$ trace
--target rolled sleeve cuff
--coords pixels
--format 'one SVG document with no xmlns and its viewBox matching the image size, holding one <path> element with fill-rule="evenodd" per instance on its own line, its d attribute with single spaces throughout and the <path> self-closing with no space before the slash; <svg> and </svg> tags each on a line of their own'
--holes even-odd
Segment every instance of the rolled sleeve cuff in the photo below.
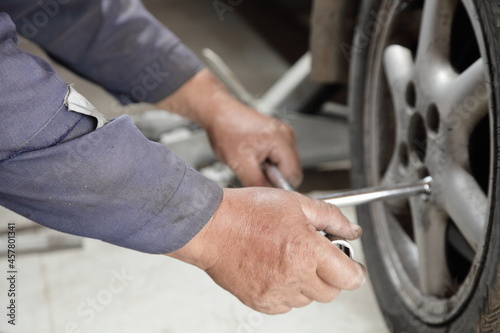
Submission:
<svg viewBox="0 0 500 333">
<path fill-rule="evenodd" d="M 133 124 L 129 117 L 123 115 L 102 127 L 78 138 L 47 148 L 23 153 L 0 163 L 0 204 L 48 227 L 72 234 L 99 239 L 120 246 L 144 252 L 159 254 L 175 251 L 191 240 L 209 220 L 217 208 L 222 198 L 222 190 L 219 186 L 188 166 L 164 146 L 147 140 Z"/>
<path fill-rule="evenodd" d="M 184 176 L 175 194 L 169 201 L 163 209 L 146 224 L 120 240 L 112 240 L 109 242 L 119 245 L 145 252 L 154 253 L 158 254 L 171 252 L 179 249 L 192 239 L 205 225 L 215 212 L 222 198 L 222 189 L 193 169 L 188 167 Z M 164 221 L 171 221 L 168 224 Z"/>
</svg>

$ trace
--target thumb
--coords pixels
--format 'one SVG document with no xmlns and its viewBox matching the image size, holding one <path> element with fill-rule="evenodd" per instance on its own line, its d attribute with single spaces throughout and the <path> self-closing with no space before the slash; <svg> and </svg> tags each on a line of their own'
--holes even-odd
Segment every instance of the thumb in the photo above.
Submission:
<svg viewBox="0 0 500 333">
<path fill-rule="evenodd" d="M 345 215 L 341 212 L 339 208 L 334 205 L 326 203 L 322 201 L 304 197 L 304 202 L 302 208 L 310 223 L 315 226 L 317 230 L 322 230 L 331 235 L 350 240 L 358 239 L 362 233 L 362 228 L 358 225 L 350 222 Z"/>
</svg>

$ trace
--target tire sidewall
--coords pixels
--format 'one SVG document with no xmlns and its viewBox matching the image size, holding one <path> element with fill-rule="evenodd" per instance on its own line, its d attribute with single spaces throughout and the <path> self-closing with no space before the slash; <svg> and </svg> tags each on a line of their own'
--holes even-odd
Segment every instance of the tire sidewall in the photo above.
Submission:
<svg viewBox="0 0 500 333">
<path fill-rule="evenodd" d="M 481 270 L 475 291 L 458 315 L 450 321 L 440 326 L 430 326 L 420 320 L 407 308 L 393 285 L 381 258 L 382 255 L 376 242 L 376 236 L 369 207 L 361 206 L 357 208 L 358 220 L 364 229 L 363 244 L 369 274 L 382 311 L 390 330 L 397 333 L 409 332 L 500 332 L 500 215 L 496 206 L 492 204 L 492 221 L 489 225 L 488 236 L 490 240 L 484 254 L 485 261 L 477 269 Z M 374 13 L 378 13 L 383 0 L 365 0 L 362 4 L 355 33 L 354 44 L 351 50 L 350 87 L 349 95 L 351 135 L 352 167 L 350 172 L 354 188 L 368 187 L 366 176 L 365 145 L 364 111 L 366 90 L 366 81 L 370 50 L 373 43 L 373 29 L 366 28 L 374 23 Z M 493 169 L 496 174 L 496 181 L 492 190 L 492 202 L 497 202 L 500 198 L 498 159 L 499 159 L 498 146 L 500 131 L 499 127 L 500 75 L 500 35 L 496 20 L 500 21 L 500 0 L 491 0 L 476 2 L 488 52 L 490 76 L 494 81 L 494 98 L 492 106 L 495 111 L 493 129 L 495 137 L 494 149 L 496 158 Z"/>
</svg>

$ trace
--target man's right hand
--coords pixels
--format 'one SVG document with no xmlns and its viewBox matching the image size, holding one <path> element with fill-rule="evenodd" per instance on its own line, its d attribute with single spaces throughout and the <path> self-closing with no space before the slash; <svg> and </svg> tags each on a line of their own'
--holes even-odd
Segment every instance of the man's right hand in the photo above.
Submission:
<svg viewBox="0 0 500 333">
<path fill-rule="evenodd" d="M 322 229 L 329 234 L 351 240 L 360 237 L 361 229 L 356 225 L 351 224 L 337 207 L 304 196 L 297 193 L 268 188 L 245 188 L 243 189 L 225 189 L 224 196 L 220 206 L 206 226 L 184 247 L 168 255 L 193 264 L 203 269 L 222 287 L 236 296 L 245 304 L 258 311 L 270 314 L 285 313 L 295 307 L 302 307 L 314 301 L 329 302 L 336 298 L 342 289 L 350 290 L 358 288 L 364 283 L 366 274 L 363 266 L 348 257 L 317 231 Z"/>
</svg>

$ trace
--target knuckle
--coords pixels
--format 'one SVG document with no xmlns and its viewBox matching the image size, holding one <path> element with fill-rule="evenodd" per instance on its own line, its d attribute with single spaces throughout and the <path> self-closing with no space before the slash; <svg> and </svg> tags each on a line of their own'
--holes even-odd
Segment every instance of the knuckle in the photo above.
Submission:
<svg viewBox="0 0 500 333">
<path fill-rule="evenodd" d="M 275 314 L 282 313 L 279 310 L 281 306 L 275 302 L 266 297 L 261 297 L 257 299 L 256 299 L 251 306 L 254 309 L 260 312 L 268 314 Z"/>
<path fill-rule="evenodd" d="M 266 313 L 271 310 L 271 306 L 265 302 L 261 300 L 257 299 L 252 302 L 251 307 L 261 312 L 266 312 Z"/>
<path fill-rule="evenodd" d="M 336 299 L 340 294 L 341 292 L 341 290 L 336 288 L 334 288 L 328 291 L 322 291 L 322 293 L 318 296 L 316 297 L 315 301 L 319 302 L 320 303 L 329 303 Z"/>
<path fill-rule="evenodd" d="M 319 301 L 323 303 L 328 303 L 333 301 L 334 300 L 340 295 L 341 291 L 341 290 L 334 288 L 330 293 L 326 293 L 325 295 L 325 299 L 323 301 Z"/>
<path fill-rule="evenodd" d="M 282 127 L 284 131 L 290 135 L 294 136 L 294 131 L 292 127 L 288 124 L 282 122 Z"/>
<path fill-rule="evenodd" d="M 273 127 L 274 127 L 277 133 L 286 134 L 284 135 L 290 136 L 294 136 L 294 131 L 292 127 L 288 124 L 282 121 L 276 119 L 273 123 Z"/>
<path fill-rule="evenodd" d="M 296 308 L 301 308 L 306 306 L 312 303 L 314 301 L 310 299 L 304 299 L 299 301 L 298 301 L 294 304 L 291 305 L 291 307 Z"/>
<path fill-rule="evenodd" d="M 352 274 L 346 274 L 345 278 L 342 282 L 345 290 L 353 290 L 358 288 L 364 284 L 366 277 L 364 269 L 360 264 L 355 264 L 355 269 Z"/>
<path fill-rule="evenodd" d="M 295 142 L 295 133 L 292 127 L 286 124 L 285 123 L 284 132 L 285 134 L 289 141 L 290 140 L 291 142 Z"/>
</svg>

